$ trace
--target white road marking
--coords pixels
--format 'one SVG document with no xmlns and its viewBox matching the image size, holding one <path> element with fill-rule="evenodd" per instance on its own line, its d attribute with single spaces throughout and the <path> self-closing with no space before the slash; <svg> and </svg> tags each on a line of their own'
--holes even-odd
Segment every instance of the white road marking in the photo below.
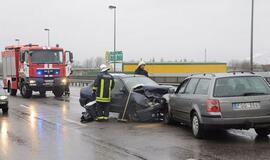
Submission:
<svg viewBox="0 0 270 160">
<path fill-rule="evenodd" d="M 82 126 L 88 126 L 85 124 L 83 124 L 79 122 L 69 119 L 64 119 L 65 121 L 76 124 Z"/>
<path fill-rule="evenodd" d="M 19 106 L 29 109 L 29 106 L 27 106 L 22 104 Z"/>
<path fill-rule="evenodd" d="M 64 120 L 68 122 L 82 126 L 84 126 L 84 127 L 88 125 L 84 124 L 83 124 L 79 122 L 69 119 L 65 118 Z M 25 105 L 21 104 L 23 105 L 19 105 L 24 108 L 29 109 L 29 107 Z"/>
</svg>

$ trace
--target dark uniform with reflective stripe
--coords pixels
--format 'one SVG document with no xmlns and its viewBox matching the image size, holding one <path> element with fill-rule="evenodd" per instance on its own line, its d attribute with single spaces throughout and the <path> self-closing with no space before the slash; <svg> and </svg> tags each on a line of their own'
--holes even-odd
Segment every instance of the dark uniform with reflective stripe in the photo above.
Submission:
<svg viewBox="0 0 270 160">
<path fill-rule="evenodd" d="M 93 89 L 96 93 L 97 111 L 97 120 L 99 120 L 103 119 L 107 120 L 109 116 L 109 104 L 107 103 L 111 102 L 111 93 L 114 86 L 114 78 L 107 72 L 109 71 L 104 71 L 106 72 L 102 72 L 97 75 L 97 79 L 95 80 Z"/>
<path fill-rule="evenodd" d="M 141 69 L 140 65 L 135 71 L 135 74 L 147 76 L 145 77 L 148 77 L 148 72 L 146 70 L 142 69 Z"/>
</svg>

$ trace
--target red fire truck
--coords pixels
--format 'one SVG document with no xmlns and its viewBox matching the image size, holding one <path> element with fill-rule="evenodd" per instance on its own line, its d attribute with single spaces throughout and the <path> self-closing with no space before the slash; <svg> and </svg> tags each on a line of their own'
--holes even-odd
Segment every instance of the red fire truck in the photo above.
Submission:
<svg viewBox="0 0 270 160">
<path fill-rule="evenodd" d="M 3 73 L 3 78 L 4 88 L 13 96 L 17 95 L 17 90 L 20 90 L 21 95 L 25 98 L 30 98 L 33 91 L 39 92 L 41 96 L 45 96 L 47 91 L 52 91 L 56 97 L 61 97 L 64 93 L 66 88 L 68 88 L 69 82 L 68 78 L 71 73 L 71 65 L 73 61 L 73 54 L 69 51 L 65 51 L 57 45 L 56 47 L 46 47 L 38 45 L 28 44 L 29 45 L 9 46 L 5 47 L 5 49 L 2 53 Z"/>
</svg>

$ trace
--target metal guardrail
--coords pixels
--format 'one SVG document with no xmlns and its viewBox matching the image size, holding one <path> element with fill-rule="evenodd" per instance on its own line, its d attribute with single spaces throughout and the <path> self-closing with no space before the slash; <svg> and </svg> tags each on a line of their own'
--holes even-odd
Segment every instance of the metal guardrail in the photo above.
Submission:
<svg viewBox="0 0 270 160">
<path fill-rule="evenodd" d="M 93 82 L 93 80 L 78 79 L 70 79 L 70 84 L 71 86 L 80 87 L 88 86 L 89 84 Z"/>
<path fill-rule="evenodd" d="M 162 85 L 171 85 L 176 86 L 180 83 L 187 77 L 193 74 L 151 74 L 149 75 L 151 79 Z M 87 86 L 91 83 L 93 82 L 93 80 L 97 77 L 93 76 L 88 76 L 90 77 L 71 77 L 70 81 L 72 86 L 76 86 L 80 87 Z M 259 75 L 263 77 L 270 83 L 270 72 L 256 72 L 255 74 Z"/>
</svg>

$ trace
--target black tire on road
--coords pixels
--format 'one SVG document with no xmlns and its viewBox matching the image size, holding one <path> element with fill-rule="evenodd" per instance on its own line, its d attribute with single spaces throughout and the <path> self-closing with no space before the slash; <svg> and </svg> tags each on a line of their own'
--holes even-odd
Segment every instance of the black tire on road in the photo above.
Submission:
<svg viewBox="0 0 270 160">
<path fill-rule="evenodd" d="M 57 87 L 52 91 L 55 96 L 55 97 L 59 97 L 63 96 L 64 92 L 64 89 L 59 87 Z"/>
<path fill-rule="evenodd" d="M 10 93 L 11 89 L 11 85 L 9 81 L 8 83 L 7 92 Z"/>
<path fill-rule="evenodd" d="M 137 122 L 141 120 L 139 118 L 136 113 L 137 112 L 134 112 L 130 113 L 129 114 L 127 113 L 125 114 L 128 114 L 128 120 L 132 122 Z"/>
<path fill-rule="evenodd" d="M 41 97 L 46 97 L 46 91 L 39 91 Z"/>
<path fill-rule="evenodd" d="M 192 132 L 194 136 L 194 137 L 199 138 L 203 138 L 205 135 L 205 128 L 204 130 L 203 126 L 200 121 L 198 114 L 195 112 L 192 114 L 191 121 Z"/>
<path fill-rule="evenodd" d="M 17 89 L 11 89 L 10 95 L 12 96 L 16 96 L 17 92 Z"/>
<path fill-rule="evenodd" d="M 8 110 L 9 108 L 7 106 L 6 108 L 2 108 L 3 115 L 4 114 L 8 114 Z"/>
<path fill-rule="evenodd" d="M 256 131 L 257 135 L 263 137 L 268 136 L 269 133 L 270 135 L 270 128 L 255 128 L 255 133 Z"/>
<path fill-rule="evenodd" d="M 32 95 L 32 91 L 28 86 L 27 84 L 23 83 L 22 82 L 21 91 L 21 95 L 25 98 L 30 98 Z"/>
<path fill-rule="evenodd" d="M 168 108 L 164 111 L 164 120 L 163 120 L 165 124 L 176 124 L 176 122 L 173 118 L 171 113 Z"/>
</svg>

